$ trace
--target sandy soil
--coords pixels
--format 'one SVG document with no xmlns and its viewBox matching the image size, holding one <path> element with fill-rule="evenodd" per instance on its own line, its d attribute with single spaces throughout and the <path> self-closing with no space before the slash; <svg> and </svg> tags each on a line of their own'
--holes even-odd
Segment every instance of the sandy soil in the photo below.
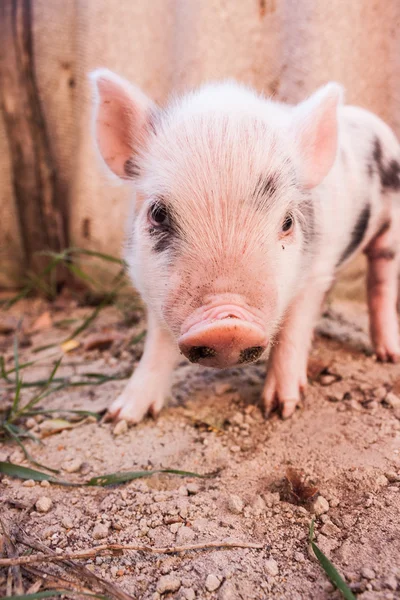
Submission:
<svg viewBox="0 0 400 600">
<path fill-rule="evenodd" d="M 306 543 L 311 517 L 317 512 L 316 540 L 362 600 L 400 598 L 400 365 L 379 365 L 369 351 L 364 305 L 341 301 L 321 320 L 310 363 L 310 387 L 303 405 L 290 420 L 284 422 L 276 415 L 266 422 L 258 405 L 265 369 L 264 363 L 219 373 L 182 363 L 176 371 L 172 399 L 156 421 L 149 419 L 133 429 L 89 420 L 73 428 L 45 437 L 48 421 L 29 420 L 32 433 L 43 436 L 43 445 L 27 444 L 36 460 L 61 470 L 61 477 L 77 482 L 102 473 L 153 468 L 171 468 L 218 474 L 208 479 L 183 478 L 171 475 L 158 475 L 112 488 L 67 488 L 5 478 L 0 482 L 1 514 L 10 530 L 22 520 L 25 531 L 55 551 L 74 551 L 107 542 L 150 544 L 155 546 L 182 545 L 230 539 L 261 542 L 264 549 L 222 549 L 153 556 L 135 552 L 81 561 L 90 569 L 137 598 L 217 598 L 222 600 L 274 598 L 281 599 L 339 599 Z M 65 355 L 60 372 L 81 380 L 85 373 L 127 374 L 140 356 L 142 342 L 130 346 L 126 343 L 145 329 L 142 321 L 128 328 L 116 310 L 106 308 L 81 338 L 95 332 L 112 333 L 116 339 L 108 350 L 79 348 Z M 37 364 L 24 371 L 25 381 L 47 377 L 60 348 L 34 349 L 63 340 L 76 323 L 63 329 L 43 326 L 24 338 L 32 344 L 20 349 L 20 361 L 37 360 Z M 118 380 L 96 385 L 69 388 L 45 398 L 46 408 L 77 408 L 98 411 L 106 408 L 125 383 Z M 53 323 L 88 313 L 67 304 L 50 308 L 40 301 L 17 305 L 10 314 L 24 313 L 23 327 L 28 333 L 38 316 L 49 310 Z M 309 503 L 298 504 L 284 480 L 288 466 L 301 471 L 318 486 L 319 496 Z M 14 443 L 0 446 L 0 459 L 28 465 Z M 0 341 L 7 365 L 12 366 L 12 333 L 0 335 Z M 0 596 L 5 592 L 7 574 L 5 569 L 0 570 Z M 12 396 L 3 383 L 3 407 Z M 24 579 L 26 590 L 36 578 Z"/>
</svg>

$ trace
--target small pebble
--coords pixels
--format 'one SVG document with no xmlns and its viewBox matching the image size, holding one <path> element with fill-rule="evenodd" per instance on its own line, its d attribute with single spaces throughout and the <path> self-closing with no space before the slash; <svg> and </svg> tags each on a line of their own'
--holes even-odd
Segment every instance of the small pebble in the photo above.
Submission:
<svg viewBox="0 0 400 600">
<path fill-rule="evenodd" d="M 62 519 L 61 520 L 62 525 L 67 529 L 71 529 L 73 526 L 73 521 L 70 515 L 63 515 Z"/>
<path fill-rule="evenodd" d="M 321 533 L 329 537 L 336 537 L 339 533 L 340 535 L 340 529 L 335 525 L 332 522 L 328 521 L 323 525 L 321 529 Z"/>
<path fill-rule="evenodd" d="M 322 496 L 318 496 L 316 500 L 314 501 L 313 505 L 313 509 L 316 515 L 319 516 L 329 511 L 329 504 L 327 500 Z"/>
<path fill-rule="evenodd" d="M 113 430 L 113 432 L 114 436 L 118 436 L 124 434 L 128 431 L 128 425 L 126 421 L 127 420 L 121 419 L 123 420 L 118 421 L 115 426 Z"/>
<path fill-rule="evenodd" d="M 41 496 L 37 501 L 35 505 L 37 512 L 48 513 L 52 506 L 52 500 L 49 498 L 45 496 Z"/>
<path fill-rule="evenodd" d="M 231 390 L 232 388 L 231 384 L 222 382 L 220 383 L 216 383 L 214 387 L 215 393 L 215 395 L 219 396 L 223 395 Z"/>
<path fill-rule="evenodd" d="M 397 589 L 397 581 L 395 576 L 394 575 L 390 575 L 383 580 L 383 586 L 387 589 L 391 589 L 389 590 L 396 591 Z"/>
<path fill-rule="evenodd" d="M 220 587 L 221 583 L 221 581 L 219 577 L 218 577 L 214 574 L 209 574 L 206 579 L 205 586 L 207 590 L 207 591 L 212 592 L 216 590 Z"/>
<path fill-rule="evenodd" d="M 375 573 L 372 569 L 368 567 L 365 567 L 361 569 L 361 575 L 364 579 L 373 580 L 375 577 Z"/>
<path fill-rule="evenodd" d="M 375 483 L 380 487 L 386 486 L 389 483 L 387 478 L 383 475 L 384 474 L 380 475 L 376 478 Z"/>
<path fill-rule="evenodd" d="M 198 493 L 200 489 L 197 483 L 190 483 L 186 485 L 189 495 L 194 495 Z"/>
<path fill-rule="evenodd" d="M 240 514 L 243 510 L 244 506 L 244 502 L 243 501 L 238 495 L 232 494 L 229 498 L 228 503 L 228 507 L 230 511 L 234 514 Z"/>
<path fill-rule="evenodd" d="M 41 480 L 40 486 L 44 488 L 46 488 L 50 487 L 50 485 L 49 481 L 45 480 L 43 480 L 42 482 Z"/>
<path fill-rule="evenodd" d="M 225 581 L 219 592 L 218 596 L 219 600 L 238 600 L 244 596 L 239 596 L 235 586 L 231 581 Z"/>
<path fill-rule="evenodd" d="M 36 484 L 34 480 L 30 479 L 26 480 L 25 480 L 22 485 L 25 487 L 31 488 L 35 486 Z"/>
<path fill-rule="evenodd" d="M 64 464 L 63 467 L 64 470 L 69 473 L 74 473 L 79 471 L 82 465 L 82 461 L 78 458 L 76 458 Z"/>
<path fill-rule="evenodd" d="M 183 596 L 185 599 L 186 600 L 194 600 L 196 595 L 194 589 L 192 588 L 187 588 L 183 590 L 182 589 Z"/>
<path fill-rule="evenodd" d="M 279 572 L 279 569 L 277 563 L 274 559 L 268 559 L 264 564 L 265 571 L 266 571 L 268 575 L 273 576 L 277 576 Z"/>
<path fill-rule="evenodd" d="M 109 525 L 107 524 L 101 523 L 97 523 L 94 527 L 93 529 L 92 536 L 94 539 L 102 539 L 108 536 L 109 530 Z"/>
<path fill-rule="evenodd" d="M 176 540 L 179 545 L 191 542 L 194 538 L 195 536 L 195 532 L 190 528 L 185 526 L 181 526 L 183 527 L 180 527 L 177 533 Z"/>
<path fill-rule="evenodd" d="M 389 392 L 384 399 L 387 404 L 393 408 L 400 408 L 400 397 L 393 393 L 394 392 Z"/>
<path fill-rule="evenodd" d="M 169 592 L 174 592 L 178 591 L 181 585 L 181 581 L 176 575 L 170 574 L 161 577 L 158 582 L 156 589 L 159 594 L 163 594 Z"/>
<path fill-rule="evenodd" d="M 26 426 L 28 429 L 32 429 L 32 428 L 36 427 L 37 424 L 34 418 L 33 417 L 29 417 L 26 422 Z"/>
</svg>

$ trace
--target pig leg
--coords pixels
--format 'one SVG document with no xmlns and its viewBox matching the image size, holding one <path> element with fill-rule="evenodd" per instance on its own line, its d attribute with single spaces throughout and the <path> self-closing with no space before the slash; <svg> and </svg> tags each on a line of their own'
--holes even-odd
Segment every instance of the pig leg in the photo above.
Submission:
<svg viewBox="0 0 400 600">
<path fill-rule="evenodd" d="M 400 358 L 400 352 L 398 318 L 396 309 L 398 294 L 398 245 L 396 234 L 398 230 L 392 220 L 380 234 L 374 238 L 367 248 L 366 253 L 368 260 L 368 273 L 367 282 L 371 337 L 377 356 L 379 360 L 395 362 Z"/>
<path fill-rule="evenodd" d="M 289 309 L 270 356 L 265 386 L 263 392 L 263 401 L 267 417 L 275 407 L 279 407 L 283 418 L 288 418 L 293 414 L 307 384 L 307 369 L 308 355 L 311 344 L 314 326 L 328 285 L 324 287 L 308 285 L 306 289 L 298 295 Z"/>
<path fill-rule="evenodd" d="M 161 326 L 155 317 L 150 313 L 148 317 L 147 334 L 143 356 L 125 388 L 118 398 L 113 402 L 109 410 L 109 416 L 118 420 L 124 419 L 130 423 L 139 423 L 149 411 L 154 417 L 160 411 L 170 391 L 172 373 L 179 356 L 179 352 L 169 332 Z"/>
</svg>

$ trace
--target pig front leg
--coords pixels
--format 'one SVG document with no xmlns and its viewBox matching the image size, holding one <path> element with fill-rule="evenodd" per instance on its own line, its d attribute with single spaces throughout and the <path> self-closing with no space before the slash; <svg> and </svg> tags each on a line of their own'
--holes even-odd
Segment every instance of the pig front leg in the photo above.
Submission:
<svg viewBox="0 0 400 600">
<path fill-rule="evenodd" d="M 179 356 L 178 348 L 171 335 L 158 321 L 151 312 L 148 317 L 147 333 L 143 355 L 137 367 L 128 382 L 124 390 L 112 404 L 108 412 L 110 418 L 120 420 L 124 419 L 131 424 L 139 423 L 149 412 L 154 416 L 159 413 L 170 390 L 172 373 Z"/>
<path fill-rule="evenodd" d="M 368 262 L 368 274 L 367 278 L 368 300 L 370 319 L 370 329 L 371 337 L 378 359 L 382 361 L 396 362 L 400 356 L 399 332 L 397 311 L 398 287 L 398 248 L 399 244 L 396 237 L 396 230 L 398 233 L 398 225 L 393 222 L 387 224 L 369 245 L 366 251 Z"/>
<path fill-rule="evenodd" d="M 263 400 L 266 417 L 276 408 L 279 408 L 282 418 L 289 418 L 295 411 L 296 407 L 307 384 L 307 367 L 309 351 L 311 344 L 315 322 L 320 310 L 324 295 L 328 286 L 321 288 L 317 286 L 308 285 L 306 289 L 295 298 L 287 313 L 283 324 L 271 352 L 269 360 L 266 380 L 263 392 Z"/>
</svg>

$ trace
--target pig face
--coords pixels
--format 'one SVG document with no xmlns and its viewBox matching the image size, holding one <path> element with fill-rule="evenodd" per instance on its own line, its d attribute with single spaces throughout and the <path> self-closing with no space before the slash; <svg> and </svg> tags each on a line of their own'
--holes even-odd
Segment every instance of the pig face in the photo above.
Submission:
<svg viewBox="0 0 400 600">
<path fill-rule="evenodd" d="M 95 130 L 99 149 L 107 165 L 119 177 L 133 180 L 137 192 L 126 257 L 134 283 L 153 314 L 171 330 L 184 354 L 192 361 L 215 367 L 226 367 L 257 360 L 271 345 L 289 302 L 301 285 L 317 241 L 317 228 L 310 190 L 321 182 L 334 162 L 336 150 L 336 107 L 340 90 L 332 83 L 298 108 L 290 108 L 270 102 L 235 84 L 209 85 L 172 103 L 164 109 L 158 109 L 138 90 L 111 73 L 101 70 L 93 74 L 96 90 Z"/>
</svg>

